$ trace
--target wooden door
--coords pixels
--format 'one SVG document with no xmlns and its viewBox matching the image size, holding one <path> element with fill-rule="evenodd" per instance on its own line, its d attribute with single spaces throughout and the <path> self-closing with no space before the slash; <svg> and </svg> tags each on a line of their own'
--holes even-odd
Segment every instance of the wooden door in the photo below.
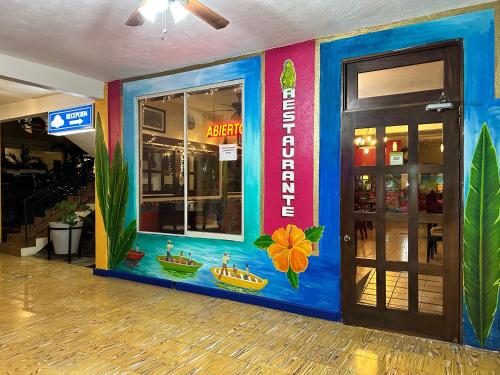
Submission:
<svg viewBox="0 0 500 375">
<path fill-rule="evenodd" d="M 460 293 L 461 215 L 461 143 L 462 135 L 460 122 L 461 100 L 461 49 L 458 41 L 344 62 L 344 97 L 342 121 L 342 146 L 341 159 L 342 169 L 341 206 L 343 319 L 346 323 L 399 331 L 457 342 L 460 338 L 459 324 L 461 313 Z"/>
</svg>

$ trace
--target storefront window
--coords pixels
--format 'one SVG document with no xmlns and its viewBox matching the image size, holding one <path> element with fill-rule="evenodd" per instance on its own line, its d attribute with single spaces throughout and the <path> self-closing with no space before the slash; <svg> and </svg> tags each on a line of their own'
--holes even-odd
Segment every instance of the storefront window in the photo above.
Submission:
<svg viewBox="0 0 500 375">
<path fill-rule="evenodd" d="M 200 90 L 188 90 L 180 94 L 168 95 L 139 100 L 140 115 L 142 183 L 139 224 L 141 231 L 150 232 L 238 239 L 242 234 L 242 157 L 243 153 L 242 92 L 242 83 L 228 86 L 204 88 Z"/>
</svg>

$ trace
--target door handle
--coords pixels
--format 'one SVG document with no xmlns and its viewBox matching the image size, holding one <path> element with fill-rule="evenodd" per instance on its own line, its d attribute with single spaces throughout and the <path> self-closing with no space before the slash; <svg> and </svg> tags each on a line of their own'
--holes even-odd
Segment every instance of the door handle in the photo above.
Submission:
<svg viewBox="0 0 500 375">
<path fill-rule="evenodd" d="M 351 241 L 351 237 L 347 234 L 346 235 L 345 234 L 343 238 L 344 242 L 345 242 L 347 243 Z"/>
</svg>

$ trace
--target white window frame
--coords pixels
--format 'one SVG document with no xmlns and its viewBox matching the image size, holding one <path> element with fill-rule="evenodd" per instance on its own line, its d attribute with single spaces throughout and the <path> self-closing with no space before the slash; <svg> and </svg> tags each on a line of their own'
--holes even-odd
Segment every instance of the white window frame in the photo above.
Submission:
<svg viewBox="0 0 500 375">
<path fill-rule="evenodd" d="M 143 151 L 142 128 L 140 121 L 140 101 L 146 99 L 150 99 L 168 95 L 183 94 L 184 116 L 183 114 L 184 128 L 184 230 L 184 234 L 144 231 L 138 230 L 138 233 L 145 234 L 151 234 L 167 236 L 224 240 L 243 242 L 244 240 L 245 217 L 244 190 L 245 185 L 244 176 L 245 165 L 244 161 L 245 147 L 244 148 L 246 131 L 245 130 L 245 89 L 244 80 L 233 80 L 207 85 L 191 87 L 183 89 L 138 96 L 135 98 L 137 111 L 136 121 L 139 147 L 138 152 L 138 166 L 136 176 L 136 184 L 138 192 L 136 202 L 137 221 L 140 229 L 141 204 L 140 203 L 142 194 L 142 157 Z M 188 230 L 188 180 L 189 176 L 188 169 L 188 142 L 187 138 L 188 132 L 188 94 L 199 91 L 216 88 L 224 88 L 241 84 L 242 90 L 242 114 L 241 112 L 243 127 L 242 141 L 241 180 L 241 234 L 237 235 L 220 233 L 192 231 Z"/>
</svg>

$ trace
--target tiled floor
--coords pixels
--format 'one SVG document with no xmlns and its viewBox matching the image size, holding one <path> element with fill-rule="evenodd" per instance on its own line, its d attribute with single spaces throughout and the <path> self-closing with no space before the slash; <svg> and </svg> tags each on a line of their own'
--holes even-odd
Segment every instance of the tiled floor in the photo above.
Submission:
<svg viewBox="0 0 500 375">
<path fill-rule="evenodd" d="M 419 301 L 418 305 L 419 311 L 434 314 L 442 314 L 443 310 L 442 291 L 442 277 L 438 276 L 424 275 L 419 275 L 418 294 Z M 401 272 L 387 271 L 386 280 L 386 307 L 391 309 L 408 310 L 408 272 Z M 357 280 L 363 279 L 362 283 L 363 289 L 359 296 L 358 303 L 370 306 L 376 306 L 376 270 L 364 267 L 358 267 L 358 271 Z M 362 278 L 366 275 L 366 279 Z"/>
<path fill-rule="evenodd" d="M 0 374 L 273 374 L 408 374 L 493 374 L 500 369 L 500 355 L 436 341 L 360 328 L 229 301 L 124 281 L 91 276 L 91 269 L 32 258 L 22 259 L 0 254 Z"/>
<path fill-rule="evenodd" d="M 95 267 L 95 259 L 94 257 L 90 257 L 82 256 L 80 259 L 76 254 L 72 256 L 71 263 L 73 265 L 75 265 L 85 267 Z M 67 263 L 67 255 L 52 255 L 52 259 L 49 261 L 54 262 L 60 262 Z M 43 259 L 43 260 L 47 260 L 47 256 L 48 255 L 39 253 L 33 256 L 36 258 Z"/>
<path fill-rule="evenodd" d="M 420 274 L 418 286 L 419 311 L 434 314 L 442 314 L 443 309 L 442 276 Z M 386 254 L 387 260 L 408 262 L 408 235 L 407 224 L 402 222 L 387 222 L 386 227 L 387 231 L 386 238 Z M 391 309 L 408 310 L 408 272 L 402 272 L 386 271 L 386 306 Z M 357 281 L 363 280 L 358 287 L 362 288 L 358 300 L 360 304 L 376 306 L 376 270 L 364 267 L 357 267 Z M 376 255 L 376 243 L 375 226 L 367 226 L 366 235 L 361 239 L 361 233 L 356 233 L 357 256 L 362 258 L 375 259 Z M 428 230 L 427 224 L 419 225 L 418 246 L 418 258 L 420 263 L 427 263 Z M 443 257 L 443 247 L 441 242 L 436 242 L 437 251 L 429 263 L 441 266 Z"/>
<path fill-rule="evenodd" d="M 399 261 L 408 262 L 408 234 L 407 223 L 394 221 L 387 221 L 386 226 L 386 259 L 390 261 Z M 356 229 L 356 239 L 357 257 L 361 258 L 372 259 L 376 259 L 376 235 L 375 222 L 370 225 L 366 225 L 366 233 L 363 229 L 363 240 L 361 237 L 361 231 Z M 427 251 L 428 241 L 427 224 L 420 224 L 418 234 L 418 255 L 419 263 L 423 264 L 427 263 Z M 443 257 L 443 249 L 442 242 L 436 242 L 437 251 L 429 262 L 431 264 L 442 265 Z"/>
</svg>

